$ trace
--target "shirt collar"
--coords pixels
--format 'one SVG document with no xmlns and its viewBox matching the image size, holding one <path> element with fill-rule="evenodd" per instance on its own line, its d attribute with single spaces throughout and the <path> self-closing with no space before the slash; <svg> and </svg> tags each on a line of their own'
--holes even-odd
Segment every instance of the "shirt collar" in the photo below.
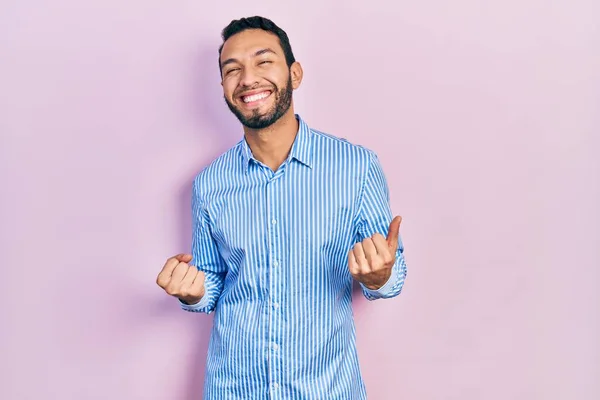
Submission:
<svg viewBox="0 0 600 400">
<path fill-rule="evenodd" d="M 299 128 L 290 152 L 288 159 L 294 159 L 312 169 L 312 133 L 306 122 L 296 113 L 296 118 L 299 124 Z M 250 161 L 255 160 L 253 156 L 250 148 L 244 137 L 241 142 L 241 155 L 243 160 L 243 164 L 245 168 L 245 172 L 249 171 Z"/>
</svg>

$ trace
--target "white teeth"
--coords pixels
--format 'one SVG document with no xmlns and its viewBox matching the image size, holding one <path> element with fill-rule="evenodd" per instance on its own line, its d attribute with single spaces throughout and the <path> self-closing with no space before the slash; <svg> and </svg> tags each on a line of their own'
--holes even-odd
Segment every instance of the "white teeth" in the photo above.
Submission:
<svg viewBox="0 0 600 400">
<path fill-rule="evenodd" d="M 249 96 L 243 97 L 243 101 L 246 103 L 247 103 L 260 100 L 267 97 L 269 94 L 269 92 L 264 92 L 262 93 L 261 93 Z"/>
</svg>

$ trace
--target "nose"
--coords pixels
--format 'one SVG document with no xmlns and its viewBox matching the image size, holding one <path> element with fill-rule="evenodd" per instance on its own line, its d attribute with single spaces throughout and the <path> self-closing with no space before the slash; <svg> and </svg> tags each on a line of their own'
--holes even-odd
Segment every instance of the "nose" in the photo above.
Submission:
<svg viewBox="0 0 600 400">
<path fill-rule="evenodd" d="M 243 87 L 250 87 L 254 86 L 258 83 L 259 79 L 257 74 L 255 70 L 251 67 L 246 67 L 242 69 L 239 85 Z"/>
</svg>

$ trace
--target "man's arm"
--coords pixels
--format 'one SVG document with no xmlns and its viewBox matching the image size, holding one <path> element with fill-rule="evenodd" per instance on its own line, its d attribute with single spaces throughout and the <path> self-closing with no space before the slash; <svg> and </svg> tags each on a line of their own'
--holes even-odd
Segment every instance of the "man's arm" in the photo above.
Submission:
<svg viewBox="0 0 600 400">
<path fill-rule="evenodd" d="M 226 273 L 226 267 L 221 257 L 216 244 L 211 234 L 211 223 L 205 208 L 200 185 L 200 176 L 197 176 L 193 183 L 192 196 L 192 254 L 180 254 L 169 258 L 158 275 L 156 283 L 170 295 L 177 298 L 182 309 L 191 312 L 203 312 L 209 314 L 214 310 L 223 289 L 223 283 Z"/>
<path fill-rule="evenodd" d="M 407 272 L 404 256 L 404 247 L 400 236 L 398 232 L 401 219 L 400 217 L 393 218 L 389 202 L 389 193 L 388 184 L 377 156 L 374 152 L 370 151 L 370 160 L 368 169 L 360 198 L 359 210 L 355 220 L 357 243 L 349 254 L 349 265 L 354 277 L 360 282 L 363 294 L 369 300 L 394 297 L 401 293 Z"/>
<path fill-rule="evenodd" d="M 223 284 L 226 273 L 226 266 L 218 250 L 218 248 L 211 234 L 211 226 L 208 214 L 206 211 L 200 183 L 200 177 L 198 176 L 194 179 L 192 191 L 192 259 L 190 264 L 196 266 L 199 271 L 203 272 L 205 276 L 204 285 L 204 294 L 198 303 L 192 304 L 187 304 L 180 300 L 180 305 L 183 310 L 193 312 L 203 312 L 209 314 L 214 310 L 223 289 Z"/>
</svg>

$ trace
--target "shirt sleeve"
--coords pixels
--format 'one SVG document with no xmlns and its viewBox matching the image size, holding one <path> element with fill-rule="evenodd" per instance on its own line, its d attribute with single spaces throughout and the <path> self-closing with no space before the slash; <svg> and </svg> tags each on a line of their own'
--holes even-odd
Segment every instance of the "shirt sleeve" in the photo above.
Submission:
<svg viewBox="0 0 600 400">
<path fill-rule="evenodd" d="M 188 305 L 179 301 L 180 306 L 184 311 L 205 313 L 209 314 L 214 310 L 223 289 L 225 275 L 226 275 L 226 266 L 219 252 L 211 233 L 211 226 L 209 217 L 204 206 L 204 200 L 200 188 L 200 181 L 197 177 L 194 181 L 192 193 L 192 259 L 190 263 L 205 273 L 205 293 L 200 302 L 192 305 Z"/>
<path fill-rule="evenodd" d="M 370 160 L 360 199 L 359 209 L 355 223 L 357 227 L 357 243 L 377 233 L 387 236 L 388 229 L 393 217 L 389 202 L 390 198 L 388 184 L 377 155 L 369 150 Z M 393 266 L 391 276 L 383 286 L 376 290 L 371 290 L 361 284 L 363 294 L 369 301 L 381 298 L 390 298 L 399 295 L 403 287 L 407 272 L 407 268 L 404 257 L 404 247 L 400 234 L 398 240 L 398 248 L 396 254 L 396 260 Z"/>
</svg>

